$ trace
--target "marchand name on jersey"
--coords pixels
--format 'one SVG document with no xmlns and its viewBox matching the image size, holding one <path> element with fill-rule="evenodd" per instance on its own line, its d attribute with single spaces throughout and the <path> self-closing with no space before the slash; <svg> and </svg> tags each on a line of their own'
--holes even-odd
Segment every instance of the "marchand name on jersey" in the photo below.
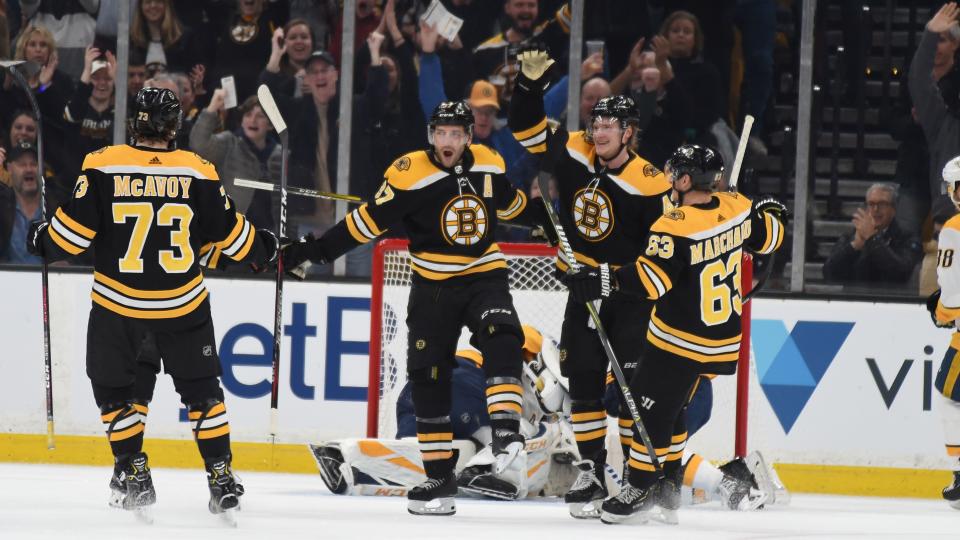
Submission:
<svg viewBox="0 0 960 540">
<path fill-rule="evenodd" d="M 690 253 L 691 265 L 695 265 L 707 260 L 713 259 L 738 248 L 743 244 L 744 240 L 749 238 L 751 233 L 751 221 L 748 219 L 738 226 L 717 235 L 695 243 L 690 246 Z"/>
<path fill-rule="evenodd" d="M 189 199 L 189 190 L 192 181 L 192 177 L 150 175 L 145 178 L 132 177 L 128 175 L 114 175 L 115 197 L 164 197 Z"/>
</svg>

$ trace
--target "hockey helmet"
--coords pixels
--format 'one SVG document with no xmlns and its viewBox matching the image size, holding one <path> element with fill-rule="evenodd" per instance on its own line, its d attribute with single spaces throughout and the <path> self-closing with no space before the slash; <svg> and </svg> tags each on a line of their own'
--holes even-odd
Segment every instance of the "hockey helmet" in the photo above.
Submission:
<svg viewBox="0 0 960 540">
<path fill-rule="evenodd" d="M 433 141 L 433 133 L 437 126 L 449 126 L 447 125 L 462 126 L 468 135 L 472 137 L 475 120 L 472 111 L 466 102 L 462 101 L 446 101 L 440 103 L 434 110 L 431 116 L 428 127 L 428 137 L 432 145 Z"/>
<path fill-rule="evenodd" d="M 621 127 L 625 129 L 627 125 L 638 125 L 639 119 L 639 114 L 634 100 L 630 97 L 622 95 L 612 95 L 601 98 L 593 107 L 591 111 L 591 125 L 595 119 L 602 117 L 619 119 L 621 123 Z"/>
<path fill-rule="evenodd" d="M 181 126 L 183 116 L 180 102 L 175 93 L 168 89 L 164 88 L 145 87 L 138 92 L 131 107 L 130 128 L 135 137 L 139 138 L 172 140 Z"/>
<path fill-rule="evenodd" d="M 956 156 L 946 163 L 942 171 L 942 178 L 946 186 L 946 191 L 949 196 L 952 203 L 960 210 L 960 201 L 957 200 L 957 183 L 960 182 L 960 156 Z"/>
<path fill-rule="evenodd" d="M 677 181 L 685 175 L 689 175 L 692 182 L 692 189 L 704 191 L 713 191 L 723 175 L 724 165 L 721 155 L 709 147 L 695 144 L 684 144 L 677 149 L 668 160 L 666 166 L 670 174 L 672 181 Z"/>
</svg>

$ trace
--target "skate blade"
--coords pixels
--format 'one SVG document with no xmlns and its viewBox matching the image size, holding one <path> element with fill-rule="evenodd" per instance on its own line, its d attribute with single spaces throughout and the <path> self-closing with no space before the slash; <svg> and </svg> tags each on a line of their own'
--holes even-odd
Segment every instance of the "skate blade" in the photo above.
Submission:
<svg viewBox="0 0 960 540">
<path fill-rule="evenodd" d="M 665 509 L 660 507 L 655 511 L 650 513 L 650 517 L 659 522 L 670 525 L 679 525 L 678 511 L 674 509 Z"/>
<path fill-rule="evenodd" d="M 108 505 L 113 508 L 123 509 L 123 500 L 126 494 L 126 493 L 120 491 L 112 490 L 108 501 Z"/>
<path fill-rule="evenodd" d="M 441 516 L 454 515 L 456 512 L 455 497 L 440 497 L 427 501 L 408 500 L 408 512 L 414 515 L 436 515 Z"/>
<path fill-rule="evenodd" d="M 466 486 L 459 486 L 459 489 L 469 494 L 501 500 L 513 501 L 517 499 L 519 494 L 518 492 L 509 493 L 498 491 Z"/>
<path fill-rule="evenodd" d="M 751 511 L 763 508 L 764 504 L 768 501 L 769 497 L 767 493 L 756 490 L 751 490 L 751 494 L 748 496 L 743 498 L 738 505 L 737 510 L 740 511 Z"/>
<path fill-rule="evenodd" d="M 958 501 L 948 501 L 950 507 L 957 510 L 960 510 L 960 500 L 956 500 Z"/>
<path fill-rule="evenodd" d="M 154 522 L 153 510 L 152 506 L 142 506 L 131 509 L 136 519 L 140 522 L 147 525 L 152 525 Z"/>
<path fill-rule="evenodd" d="M 627 515 L 621 515 L 609 513 L 605 511 L 601 513 L 600 518 L 601 522 L 608 524 L 646 524 L 649 520 L 649 512 L 643 511 Z"/>
<path fill-rule="evenodd" d="M 524 444 L 519 442 L 515 442 L 508 444 L 504 453 L 496 455 L 495 474 L 501 474 L 510 466 L 524 448 Z"/>
<path fill-rule="evenodd" d="M 576 519 L 595 519 L 600 518 L 603 499 L 596 499 L 596 500 L 583 503 L 568 503 L 569 514 Z"/>
<path fill-rule="evenodd" d="M 224 524 L 230 527 L 234 528 L 238 527 L 238 513 L 239 507 L 238 507 L 225 510 L 217 515 L 219 520 Z"/>
<path fill-rule="evenodd" d="M 787 505 L 790 501 L 790 494 L 784 486 L 775 470 L 768 464 L 760 452 L 754 451 L 744 459 L 748 469 L 754 476 L 760 489 L 767 495 L 767 503 L 781 505 Z"/>
</svg>

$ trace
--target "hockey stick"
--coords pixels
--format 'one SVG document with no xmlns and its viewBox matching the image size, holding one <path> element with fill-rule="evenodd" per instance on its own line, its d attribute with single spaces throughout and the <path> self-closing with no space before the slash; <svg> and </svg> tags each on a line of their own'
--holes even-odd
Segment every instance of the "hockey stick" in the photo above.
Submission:
<svg viewBox="0 0 960 540">
<path fill-rule="evenodd" d="M 47 447 L 51 450 L 55 448 L 54 435 L 53 392 L 50 327 L 49 312 L 49 288 L 48 265 L 45 258 L 42 258 L 41 273 L 44 372 L 47 427 Z M 19 84 L 26 94 L 36 119 L 37 127 L 37 152 L 41 221 L 46 221 L 46 207 L 42 131 L 42 120 L 40 110 L 32 91 L 24 77 L 16 68 L 21 62 L 5 62 L 1 64 Z"/>
<path fill-rule="evenodd" d="M 281 180 L 279 188 L 280 195 L 278 229 L 278 239 L 286 238 L 287 200 L 288 148 L 288 136 L 287 127 L 281 114 L 267 85 L 261 84 L 258 89 L 257 93 L 261 107 L 270 120 L 281 140 Z M 278 400 L 281 335 L 283 283 L 283 258 L 282 253 L 277 256 L 275 299 L 274 342 L 272 363 L 270 432 L 271 444 L 275 443 L 278 423 Z"/>
<path fill-rule="evenodd" d="M 358 196 L 318 191 L 304 188 L 294 187 L 286 187 L 287 193 L 297 195 L 321 199 L 344 201 L 350 203 L 359 204 L 363 202 L 362 198 Z M 238 178 L 234 178 L 234 185 L 240 187 L 269 191 L 280 191 L 280 186 L 267 182 Z"/>
<path fill-rule="evenodd" d="M 609 339 L 601 322 L 597 309 L 592 302 L 587 302 L 585 305 L 592 320 L 600 340 L 615 376 L 617 383 L 634 422 L 634 426 L 645 446 L 652 463 L 658 476 L 663 477 L 663 472 L 653 444 L 640 417 L 639 411 L 629 388 L 629 383 L 626 379 Z M 579 265 L 563 229 L 556 211 L 550 203 L 544 200 L 544 204 L 552 226 L 557 235 L 560 248 L 569 262 L 568 273 L 572 273 L 579 269 Z M 538 186 L 542 194 L 550 193 L 541 173 L 537 178 Z"/>
<path fill-rule="evenodd" d="M 733 192 L 737 192 L 737 186 L 744 157 L 749 137 L 755 118 L 751 115 L 746 115 L 744 119 L 744 123 L 740 137 L 736 155 L 729 182 L 729 190 Z M 756 285 L 752 287 L 743 298 L 741 303 L 745 303 L 751 300 L 753 296 L 763 288 L 772 273 L 775 254 L 771 253 L 769 256 L 765 257 L 766 263 L 763 273 L 758 279 Z M 757 256 L 752 256 L 756 260 Z"/>
</svg>

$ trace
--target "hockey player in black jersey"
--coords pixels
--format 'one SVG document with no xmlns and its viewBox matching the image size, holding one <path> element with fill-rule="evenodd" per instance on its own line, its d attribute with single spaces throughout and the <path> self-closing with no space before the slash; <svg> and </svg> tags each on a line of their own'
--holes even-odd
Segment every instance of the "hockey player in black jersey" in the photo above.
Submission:
<svg viewBox="0 0 960 540">
<path fill-rule="evenodd" d="M 135 144 L 104 147 L 86 156 L 70 200 L 57 210 L 49 222 L 34 222 L 27 238 L 29 251 L 54 261 L 95 248 L 95 271 L 88 331 L 86 369 L 115 460 L 111 504 L 143 514 L 156 498 L 147 457 L 142 449 L 147 412 L 161 361 L 188 411 L 192 431 L 207 470 L 211 512 L 220 513 L 238 507 L 242 488 L 232 473 L 229 429 L 219 376 L 221 371 L 201 264 L 215 267 L 220 256 L 264 266 L 277 258 L 279 243 L 271 231 L 254 229 L 226 195 L 213 165 L 191 152 L 168 148 L 180 129 L 182 114 L 178 98 L 167 89 L 144 88 L 135 96 L 130 124 Z"/>
<path fill-rule="evenodd" d="M 485 357 L 486 397 L 493 437 L 492 448 L 502 471 L 523 447 L 523 437 L 518 433 L 522 400 L 521 375 L 523 334 L 507 283 L 507 263 L 492 236 L 499 220 L 545 223 L 545 209 L 537 203 L 529 203 L 525 194 L 511 186 L 505 176 L 504 160 L 492 149 L 471 142 L 474 119 L 470 109 L 464 102 L 443 102 L 434 110 L 427 131 L 432 148 L 402 155 L 384 172 L 385 179 L 374 198 L 350 213 L 319 239 L 304 238 L 283 248 L 283 265 L 293 271 L 306 262 L 327 263 L 384 233 L 392 225 L 402 222 L 409 238 L 413 282 L 406 321 L 408 328 L 407 370 L 417 419 L 417 434 L 428 481 L 408 492 L 408 510 L 415 514 L 453 515 L 456 486 L 450 417 L 452 361 L 463 325 L 473 333 L 473 342 Z"/>
<path fill-rule="evenodd" d="M 699 375 L 735 373 L 741 340 L 740 317 L 742 307 L 741 264 L 744 249 L 764 256 L 780 248 L 784 234 L 786 210 L 782 203 L 768 196 L 753 202 L 737 193 L 713 192 L 723 172 L 722 159 L 714 150 L 696 145 L 685 145 L 676 150 L 666 165 L 677 207 L 660 218 L 651 226 L 645 247 L 634 263 L 615 270 L 585 269 L 564 278 L 578 302 L 601 299 L 612 290 L 644 296 L 655 301 L 646 334 L 647 343 L 642 363 L 631 379 L 630 387 L 666 478 L 659 479 L 643 441 L 635 435 L 629 454 L 629 483 L 619 495 L 603 502 L 601 520 L 610 524 L 646 519 L 649 510 L 658 503 L 666 513 L 673 513 L 679 504 L 677 477 L 687 437 L 683 408 Z"/>
<path fill-rule="evenodd" d="M 540 169 L 555 176 L 559 195 L 559 217 L 577 261 L 566 261 L 561 250 L 557 265 L 559 272 L 567 272 L 571 266 L 593 268 L 605 262 L 615 268 L 632 263 L 636 253 L 640 252 L 650 225 L 671 207 L 668 195 L 671 187 L 662 172 L 634 152 L 630 147 L 638 134 L 638 114 L 632 99 L 620 95 L 603 98 L 593 108 L 587 130 L 570 133 L 563 129 L 551 131 L 545 118 L 542 95 L 549 79 L 546 74 L 553 62 L 543 51 L 528 51 L 520 54 L 521 68 L 510 109 L 509 122 L 516 138 L 529 151 L 541 157 Z M 607 366 L 607 358 L 582 302 L 570 298 L 565 309 L 561 340 L 562 373 L 569 378 L 572 403 L 572 421 L 581 460 L 577 465 L 582 473 L 565 498 L 572 516 L 580 518 L 599 518 L 599 501 L 607 496 L 604 480 L 606 417 L 603 404 Z M 644 344 L 644 332 L 652 304 L 645 299 L 617 293 L 602 302 L 599 313 L 612 345 L 628 378 L 637 364 Z M 632 436 L 632 422 L 625 406 L 621 406 L 619 428 L 625 456 Z"/>
</svg>

